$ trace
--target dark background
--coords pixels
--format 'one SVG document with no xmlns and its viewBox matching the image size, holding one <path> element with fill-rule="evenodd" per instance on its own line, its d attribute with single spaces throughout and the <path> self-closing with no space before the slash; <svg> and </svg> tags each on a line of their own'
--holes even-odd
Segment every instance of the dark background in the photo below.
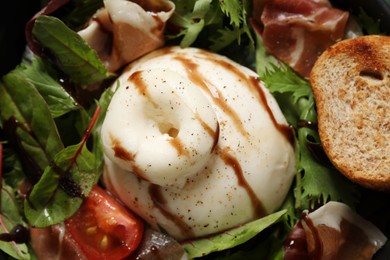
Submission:
<svg viewBox="0 0 390 260">
<path fill-rule="evenodd" d="M 38 0 L 4 0 L 0 5 L 1 14 L 0 17 L 0 77 L 19 64 L 26 45 L 24 33 L 24 27 L 26 23 L 40 8 L 40 4 Z"/>
</svg>

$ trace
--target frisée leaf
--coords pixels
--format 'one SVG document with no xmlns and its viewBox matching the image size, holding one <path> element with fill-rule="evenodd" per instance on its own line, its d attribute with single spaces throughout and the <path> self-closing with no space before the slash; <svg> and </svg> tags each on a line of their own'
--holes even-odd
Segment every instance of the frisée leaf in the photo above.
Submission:
<svg viewBox="0 0 390 260">
<path fill-rule="evenodd" d="M 230 23 L 235 27 L 239 27 L 242 23 L 246 23 L 245 16 L 246 18 L 246 12 L 244 7 L 242 3 L 241 2 L 243 1 L 220 1 L 220 5 L 222 12 L 230 18 Z"/>
<path fill-rule="evenodd" d="M 182 28 L 181 32 L 175 37 L 184 36 L 180 44 L 181 47 L 187 47 L 191 45 L 197 38 L 199 34 L 202 30 L 205 24 L 205 17 L 209 10 L 212 0 L 202 0 L 198 1 L 176 1 L 176 10 L 171 19 L 172 23 L 173 23 Z M 192 8 L 192 12 L 188 11 Z"/>
<path fill-rule="evenodd" d="M 201 47 L 210 49 L 214 51 L 218 51 L 226 47 L 235 41 L 240 45 L 241 39 L 241 35 L 244 34 L 248 37 L 251 43 L 249 46 L 253 48 L 253 40 L 251 34 L 251 30 L 248 25 L 247 20 L 247 8 L 249 5 L 249 1 L 234 1 L 196 0 L 189 1 L 178 0 L 173 1 L 176 6 L 175 11 L 170 22 L 178 27 L 180 31 L 175 35 L 169 35 L 169 38 L 175 38 L 182 37 L 180 44 L 183 47 L 188 47 L 192 45 L 197 45 L 201 44 Z"/>
<path fill-rule="evenodd" d="M 250 43 L 248 48 L 252 48 L 254 44 L 254 41 L 252 37 L 251 30 L 248 25 L 247 20 L 247 11 L 249 5 L 249 1 L 243 0 L 238 1 L 219 1 L 219 4 L 222 11 L 230 20 L 230 24 L 222 29 L 217 30 L 218 34 L 210 39 L 214 44 L 210 46 L 210 49 L 215 50 L 219 50 L 229 45 L 237 40 L 239 45 L 241 42 L 241 35 L 245 34 L 249 39 Z M 232 27 L 231 29 L 228 27 Z"/>
<path fill-rule="evenodd" d="M 358 193 L 356 187 L 331 165 L 322 149 L 316 127 L 317 121 L 317 115 L 315 107 L 314 98 L 309 82 L 303 79 L 290 68 L 284 65 L 280 66 L 273 65 L 272 69 L 268 69 L 261 77 L 268 89 L 273 93 L 279 104 L 289 123 L 296 129 L 298 138 L 296 147 L 297 159 L 297 172 L 294 192 L 295 198 L 295 207 L 300 210 L 309 209 L 322 204 L 330 200 L 341 201 L 353 207 L 356 203 L 358 198 Z"/>
</svg>

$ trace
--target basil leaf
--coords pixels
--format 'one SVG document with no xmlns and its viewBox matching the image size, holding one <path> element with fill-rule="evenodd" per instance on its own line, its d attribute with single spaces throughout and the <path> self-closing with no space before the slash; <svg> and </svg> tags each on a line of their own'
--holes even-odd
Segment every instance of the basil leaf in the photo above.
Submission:
<svg viewBox="0 0 390 260">
<path fill-rule="evenodd" d="M 60 137 L 47 105 L 42 97 L 31 83 L 21 75 L 11 72 L 3 78 L 5 84 L 0 84 L 0 117 L 3 122 L 4 130 L 9 133 L 9 138 L 13 139 L 17 148 L 19 153 L 24 155 L 24 163 L 28 162 L 35 164 L 29 166 L 39 168 L 34 170 L 43 172 L 43 169 L 51 162 L 54 157 L 63 147 Z M 29 168 L 30 172 L 35 169 Z"/>
<path fill-rule="evenodd" d="M 100 60 L 96 52 L 88 46 L 88 44 L 75 32 L 69 28 L 60 20 L 54 17 L 46 16 L 43 15 L 37 18 L 32 32 L 34 37 L 38 40 L 43 47 L 49 49 L 55 56 L 62 70 L 68 75 L 72 82 L 79 84 L 90 84 L 101 81 L 109 77 L 110 75 L 107 71 L 107 69 Z"/>
<path fill-rule="evenodd" d="M 1 210 L 0 221 L 3 223 L 0 226 L 0 233 L 7 233 L 14 227 L 18 224 L 24 225 L 18 208 L 15 196 L 15 192 L 7 185 L 4 182 L 1 191 Z M 25 243 L 20 244 L 9 242 L 0 241 L 0 249 L 15 259 L 30 259 L 29 251 Z"/>
<path fill-rule="evenodd" d="M 22 63 L 14 72 L 19 74 L 23 76 L 31 83 L 35 86 L 47 103 L 53 117 L 54 118 L 58 117 L 71 111 L 79 108 L 77 104 L 73 98 L 61 85 L 61 84 L 50 75 L 49 68 L 44 62 L 43 60 L 36 56 L 32 61 L 31 64 L 26 63 Z"/>
<path fill-rule="evenodd" d="M 77 155 L 75 162 L 73 163 L 75 155 L 82 144 L 69 146 L 57 154 L 51 166 L 47 167 L 39 182 L 33 188 L 28 198 L 24 203 L 24 209 L 25 215 L 31 225 L 38 227 L 45 227 L 62 222 L 75 213 L 83 201 L 83 197 L 88 195 L 92 187 L 97 181 L 100 173 L 96 169 L 96 162 L 93 154 L 89 152 L 87 148 L 83 147 L 81 153 Z M 81 194 L 67 194 L 70 192 L 78 193 L 78 188 Z M 69 170 L 69 165 L 72 165 Z"/>
<path fill-rule="evenodd" d="M 279 221 L 286 212 L 286 210 L 282 210 L 257 220 L 251 222 L 239 227 L 226 231 L 221 234 L 206 238 L 187 242 L 183 244 L 184 249 L 187 253 L 189 258 L 193 259 L 192 258 L 204 256 L 210 253 L 223 250 L 228 249 L 246 242 L 247 241 L 255 236 L 268 227 Z"/>
</svg>

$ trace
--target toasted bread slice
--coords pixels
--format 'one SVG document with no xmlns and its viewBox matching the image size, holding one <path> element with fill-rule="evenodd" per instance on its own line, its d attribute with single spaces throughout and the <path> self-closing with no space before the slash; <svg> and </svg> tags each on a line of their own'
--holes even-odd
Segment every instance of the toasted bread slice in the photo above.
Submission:
<svg viewBox="0 0 390 260">
<path fill-rule="evenodd" d="M 312 70 L 310 78 L 318 113 L 318 125 L 321 142 L 326 153 L 336 168 L 352 181 L 369 188 L 390 191 L 390 37 L 384 36 L 363 36 L 358 38 L 345 40 L 337 43 L 324 52 L 319 58 Z"/>
</svg>

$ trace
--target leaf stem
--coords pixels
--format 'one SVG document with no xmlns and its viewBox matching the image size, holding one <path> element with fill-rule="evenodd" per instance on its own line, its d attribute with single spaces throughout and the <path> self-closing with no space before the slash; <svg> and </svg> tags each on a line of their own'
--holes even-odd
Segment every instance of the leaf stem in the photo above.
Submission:
<svg viewBox="0 0 390 260">
<path fill-rule="evenodd" d="M 69 164 L 68 167 L 65 172 L 69 172 L 71 168 L 72 168 L 76 161 L 83 148 L 84 145 L 88 139 L 96 122 L 101 111 L 101 108 L 99 104 L 96 108 L 88 127 L 87 128 L 83 137 L 81 141 L 81 143 L 75 154 Z"/>
<path fill-rule="evenodd" d="M 3 151 L 3 145 L 1 141 L 0 144 L 0 192 L 2 189 L 2 167 Z M 1 205 L 1 192 L 0 194 L 0 207 Z M 0 209 L 1 211 L 1 206 Z"/>
</svg>

